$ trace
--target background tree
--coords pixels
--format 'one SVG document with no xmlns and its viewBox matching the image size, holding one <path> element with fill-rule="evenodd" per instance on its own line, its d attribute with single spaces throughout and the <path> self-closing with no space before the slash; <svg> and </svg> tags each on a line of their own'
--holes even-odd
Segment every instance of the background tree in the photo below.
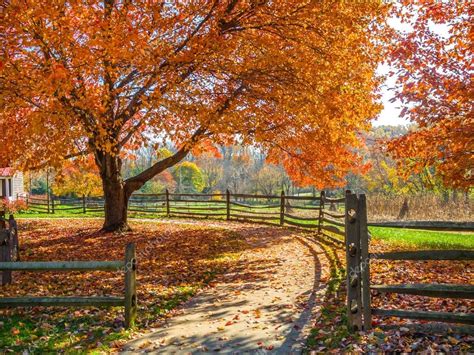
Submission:
<svg viewBox="0 0 474 355">
<path fill-rule="evenodd" d="M 397 99 L 401 100 L 404 105 L 402 113 L 418 125 L 417 129 L 402 137 L 389 143 L 389 148 L 402 166 L 409 160 L 412 172 L 418 173 L 428 167 L 433 167 L 445 186 L 466 189 L 474 185 L 474 135 L 472 65 L 474 58 L 472 47 L 472 27 L 474 13 L 472 5 L 462 1 L 454 2 L 423 1 L 401 1 L 399 6 L 393 6 L 393 14 L 412 27 L 412 31 L 398 32 L 398 38 L 393 39 L 393 48 L 390 59 L 398 78 Z"/>
<path fill-rule="evenodd" d="M 197 193 L 202 192 L 205 186 L 204 176 L 198 166 L 194 163 L 185 161 L 179 164 L 173 169 L 173 176 L 176 183 L 176 192 L 181 193 Z"/>
<path fill-rule="evenodd" d="M 272 195 L 279 194 L 282 190 L 288 192 L 288 188 L 290 184 L 288 177 L 286 173 L 283 168 L 272 164 L 269 164 L 262 167 L 257 173 L 253 179 L 253 184 L 254 182 L 256 192 L 260 192 L 265 195 Z"/>
<path fill-rule="evenodd" d="M 203 192 L 209 193 L 214 191 L 216 187 L 222 178 L 224 173 L 223 168 L 222 160 L 220 155 L 211 154 L 207 152 L 200 155 L 196 160 L 196 164 L 198 165 L 202 172 L 205 185 Z"/>
<path fill-rule="evenodd" d="M 53 185 L 52 186 L 52 191 L 55 195 L 86 196 L 102 196 L 102 184 L 97 167 L 92 156 L 88 156 L 87 158 L 77 158 L 73 160 L 65 161 L 61 170 L 56 173 Z"/>
<path fill-rule="evenodd" d="M 304 185 L 316 182 L 320 185 L 342 184 L 346 172 L 357 169 L 359 161 L 353 147 L 360 144 L 356 132 L 365 129 L 380 108 L 374 102 L 378 80 L 373 76 L 380 57 L 376 43 L 385 8 L 379 0 L 359 2 L 323 1 L 197 0 L 174 2 L 96 0 L 84 2 L 70 1 L 53 2 L 12 0 L 2 3 L 2 23 L 0 77 L 0 116 L 1 146 L 5 148 L 4 155 L 25 169 L 46 165 L 58 167 L 65 158 L 92 153 L 100 172 L 105 199 L 105 230 L 127 229 L 127 204 L 130 196 L 156 175 L 180 162 L 190 151 L 203 142 L 255 144 L 268 151 L 273 161 L 281 161 L 293 177 Z M 122 173 L 122 160 L 132 150 L 154 143 L 158 140 L 175 144 L 173 155 L 157 161 L 150 167 L 124 180 Z"/>
</svg>

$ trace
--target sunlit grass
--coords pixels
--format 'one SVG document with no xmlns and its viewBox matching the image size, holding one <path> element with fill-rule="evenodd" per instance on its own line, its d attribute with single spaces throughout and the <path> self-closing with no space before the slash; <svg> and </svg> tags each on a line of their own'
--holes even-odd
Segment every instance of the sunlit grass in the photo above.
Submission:
<svg viewBox="0 0 474 355">
<path fill-rule="evenodd" d="M 374 227 L 370 227 L 369 229 L 372 235 L 375 240 L 381 240 L 387 243 L 392 244 L 427 249 L 474 249 L 474 233 L 470 232 L 433 231 L 398 228 Z"/>
</svg>

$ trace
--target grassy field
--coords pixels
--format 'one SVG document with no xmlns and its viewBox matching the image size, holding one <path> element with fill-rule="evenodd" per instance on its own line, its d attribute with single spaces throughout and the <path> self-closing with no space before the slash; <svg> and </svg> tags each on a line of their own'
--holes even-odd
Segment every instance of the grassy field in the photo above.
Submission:
<svg viewBox="0 0 474 355">
<path fill-rule="evenodd" d="M 395 228 L 379 227 L 370 227 L 369 229 L 374 240 L 379 240 L 395 246 L 425 249 L 474 249 L 474 233 L 470 232 L 438 231 Z"/>
</svg>

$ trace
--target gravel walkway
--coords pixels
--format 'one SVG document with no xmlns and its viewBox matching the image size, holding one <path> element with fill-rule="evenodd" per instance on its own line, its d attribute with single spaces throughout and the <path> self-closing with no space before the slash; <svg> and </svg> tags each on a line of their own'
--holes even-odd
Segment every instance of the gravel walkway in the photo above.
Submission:
<svg viewBox="0 0 474 355">
<path fill-rule="evenodd" d="M 294 230 L 280 228 L 255 226 L 240 231 L 250 247 L 242 254 L 236 267 L 219 277 L 216 282 L 185 304 L 179 314 L 163 323 L 162 327 L 126 344 L 124 353 L 150 352 L 157 353 L 201 353 L 216 352 L 237 354 L 242 353 L 300 353 L 304 347 L 306 337 L 320 308 L 319 300 L 323 298 L 329 274 L 329 264 L 321 248 L 309 238 Z"/>
</svg>

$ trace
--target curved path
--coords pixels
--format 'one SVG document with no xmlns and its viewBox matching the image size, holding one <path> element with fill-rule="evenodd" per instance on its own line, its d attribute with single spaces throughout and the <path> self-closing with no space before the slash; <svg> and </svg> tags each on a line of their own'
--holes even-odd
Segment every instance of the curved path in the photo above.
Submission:
<svg viewBox="0 0 474 355">
<path fill-rule="evenodd" d="M 179 314 L 163 323 L 161 327 L 125 345 L 124 353 L 150 352 L 157 353 L 204 353 L 209 352 L 234 353 L 299 353 L 304 348 L 306 337 L 320 308 L 319 300 L 323 299 L 326 289 L 325 281 L 329 279 L 329 264 L 322 249 L 312 239 L 297 231 L 283 228 L 265 227 L 255 225 L 251 228 L 236 229 L 249 244 L 249 248 L 244 251 L 235 267 L 218 277 L 214 283 L 183 305 Z"/>
</svg>

